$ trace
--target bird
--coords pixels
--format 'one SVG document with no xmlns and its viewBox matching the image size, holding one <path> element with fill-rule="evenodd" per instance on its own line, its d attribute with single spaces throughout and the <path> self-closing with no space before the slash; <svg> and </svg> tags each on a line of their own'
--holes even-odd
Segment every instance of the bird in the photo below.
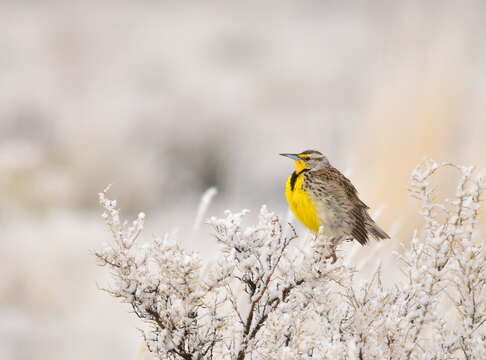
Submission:
<svg viewBox="0 0 486 360">
<path fill-rule="evenodd" d="M 371 237 L 377 240 L 389 238 L 388 234 L 379 227 L 368 213 L 369 208 L 358 196 L 357 190 L 350 180 L 344 176 L 341 172 L 331 165 L 326 156 L 315 150 L 307 150 L 297 154 L 287 153 L 279 154 L 295 161 L 296 169 L 288 178 L 285 185 L 285 193 L 290 209 L 296 218 L 315 234 L 322 234 L 330 238 L 332 242 L 336 244 L 346 239 L 354 239 L 362 245 L 366 245 Z M 336 260 L 335 253 L 332 257 Z"/>
</svg>

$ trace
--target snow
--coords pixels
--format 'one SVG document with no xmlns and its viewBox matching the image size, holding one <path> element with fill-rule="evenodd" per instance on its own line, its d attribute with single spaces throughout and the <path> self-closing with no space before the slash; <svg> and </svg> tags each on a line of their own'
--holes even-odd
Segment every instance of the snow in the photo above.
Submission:
<svg viewBox="0 0 486 360">
<path fill-rule="evenodd" d="M 100 203 L 105 210 L 103 217 L 113 236 L 113 243 L 96 254 L 101 263 L 111 268 L 117 280 L 112 285 L 112 294 L 130 304 L 139 318 L 149 324 L 145 329 L 146 347 L 161 359 L 212 359 L 215 355 L 219 359 L 355 359 L 361 354 L 365 358 L 419 359 L 454 358 L 459 353 L 470 359 L 484 359 L 486 355 L 484 344 L 486 316 L 486 242 L 476 243 L 473 237 L 483 180 L 470 168 L 427 161 L 412 173 L 410 191 L 421 203 L 421 212 L 424 217 L 424 229 L 414 232 L 410 248 L 397 255 L 402 261 L 405 278 L 391 287 L 382 286 L 380 265 L 369 279 L 356 280 L 356 269 L 339 258 L 333 265 L 327 260 L 328 242 L 322 235 L 300 240 L 293 227 L 285 223 L 265 206 L 261 206 L 256 225 L 244 226 L 243 221 L 248 211 L 234 212 L 227 210 L 222 218 L 213 217 L 208 221 L 216 238 L 221 245 L 218 261 L 205 264 L 197 253 L 186 250 L 179 242 L 167 235 L 163 239 L 155 238 L 147 244 L 139 244 L 138 237 L 143 228 L 145 216 L 139 215 L 132 225 L 120 221 L 120 214 L 115 201 L 107 199 L 105 191 L 100 194 Z M 428 184 L 431 176 L 442 168 L 451 166 L 459 170 L 461 176 L 455 198 L 436 204 Z M 440 310 L 447 301 L 455 312 L 454 316 Z M 441 208 L 441 218 L 432 209 Z"/>
</svg>

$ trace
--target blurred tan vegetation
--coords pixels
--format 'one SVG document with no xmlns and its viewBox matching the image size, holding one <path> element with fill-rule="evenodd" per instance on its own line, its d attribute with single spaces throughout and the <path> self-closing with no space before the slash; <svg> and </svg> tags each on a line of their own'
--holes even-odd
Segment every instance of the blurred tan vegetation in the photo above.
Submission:
<svg viewBox="0 0 486 360">
<path fill-rule="evenodd" d="M 0 5 L 0 213 L 2 277 L 0 285 L 0 358 L 29 359 L 42 352 L 48 359 L 132 359 L 138 350 L 133 326 L 127 326 L 123 306 L 116 307 L 97 290 L 95 282 L 99 275 L 89 251 L 108 238 L 98 217 L 97 193 L 112 183 L 114 196 L 128 213 L 143 210 L 148 214 L 148 234 L 179 229 L 179 238 L 188 238 L 200 195 L 208 186 L 216 186 L 220 191 L 208 213 L 218 214 L 224 209 L 258 208 L 263 202 L 281 214 L 287 214 L 282 185 L 292 166 L 276 154 L 315 148 L 327 154 L 332 164 L 348 174 L 372 209 L 383 207 L 378 222 L 396 238 L 375 252 L 386 262 L 393 263 L 391 249 L 408 240 L 417 223 L 417 203 L 409 198 L 407 184 L 410 171 L 425 157 L 486 168 L 485 144 L 486 43 L 483 38 L 486 21 L 486 5 L 483 1 L 326 2 L 308 1 L 217 1 L 213 3 L 161 1 L 119 2 L 110 0 L 65 2 L 52 0 L 40 3 L 3 0 Z M 189 245 L 211 257 L 215 244 L 203 228 L 201 236 L 189 238 Z M 447 190 L 451 181 L 446 175 L 437 186 Z"/>
</svg>

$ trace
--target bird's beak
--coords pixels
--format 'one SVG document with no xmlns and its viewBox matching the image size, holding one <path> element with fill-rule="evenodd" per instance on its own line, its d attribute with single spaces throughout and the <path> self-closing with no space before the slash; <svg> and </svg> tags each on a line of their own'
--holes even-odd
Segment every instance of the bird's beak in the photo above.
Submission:
<svg viewBox="0 0 486 360">
<path fill-rule="evenodd" d="M 302 160 L 298 155 L 298 154 L 282 153 L 279 155 L 284 156 L 296 161 L 302 161 Z"/>
</svg>

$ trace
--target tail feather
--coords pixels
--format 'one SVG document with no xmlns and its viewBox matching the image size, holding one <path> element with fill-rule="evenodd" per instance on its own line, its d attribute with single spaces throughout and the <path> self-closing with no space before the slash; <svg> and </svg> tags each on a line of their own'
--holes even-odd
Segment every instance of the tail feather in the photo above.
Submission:
<svg viewBox="0 0 486 360">
<path fill-rule="evenodd" d="M 386 239 L 390 238 L 391 237 L 376 224 L 377 223 L 372 222 L 367 224 L 367 228 L 368 232 L 371 236 L 377 240 Z"/>
</svg>

